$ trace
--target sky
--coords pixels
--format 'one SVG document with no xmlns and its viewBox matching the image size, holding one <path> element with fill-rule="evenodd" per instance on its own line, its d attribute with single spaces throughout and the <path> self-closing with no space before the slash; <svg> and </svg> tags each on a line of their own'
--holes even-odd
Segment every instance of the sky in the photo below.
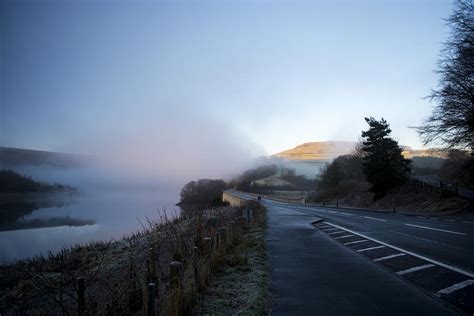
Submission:
<svg viewBox="0 0 474 316">
<path fill-rule="evenodd" d="M 276 153 L 305 142 L 332 140 L 357 141 L 366 126 L 364 116 L 384 117 L 391 124 L 394 138 L 404 145 L 422 149 L 422 144 L 412 126 L 419 125 L 429 114 L 433 105 L 425 97 L 438 82 L 434 72 L 442 44 L 449 32 L 444 20 L 451 12 L 453 2 L 449 1 L 274 1 L 104 1 L 79 0 L 47 1 L 3 0 L 0 4 L 0 146 L 5 146 L 90 154 L 105 153 L 134 164 L 166 164 L 171 173 L 186 161 L 190 170 L 215 170 L 217 161 L 229 161 L 237 170 L 239 163 L 260 155 Z"/>
</svg>

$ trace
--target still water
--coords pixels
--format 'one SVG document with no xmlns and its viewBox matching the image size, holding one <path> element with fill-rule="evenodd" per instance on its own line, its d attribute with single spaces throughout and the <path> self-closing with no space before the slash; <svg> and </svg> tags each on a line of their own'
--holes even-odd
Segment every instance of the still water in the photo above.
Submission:
<svg viewBox="0 0 474 316">
<path fill-rule="evenodd" d="M 26 206 L 21 204 L 20 212 L 18 205 L 2 205 L 2 214 L 12 213 L 7 208 L 16 207 L 15 211 L 25 214 L 14 220 L 3 218 L 0 228 L 0 261 L 9 262 L 42 254 L 46 255 L 49 251 L 55 252 L 64 247 L 94 241 L 116 239 L 141 229 L 147 218 L 158 219 L 158 209 L 165 210 L 168 214 L 179 213 L 179 208 L 174 204 L 180 200 L 175 190 L 149 190 L 136 191 L 120 190 L 97 193 L 81 194 L 72 198 L 63 199 L 58 203 L 30 203 Z"/>
</svg>

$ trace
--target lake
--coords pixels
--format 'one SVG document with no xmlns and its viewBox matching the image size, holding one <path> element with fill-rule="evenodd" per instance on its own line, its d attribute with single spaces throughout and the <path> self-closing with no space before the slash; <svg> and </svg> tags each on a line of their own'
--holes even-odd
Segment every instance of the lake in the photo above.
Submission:
<svg viewBox="0 0 474 316">
<path fill-rule="evenodd" d="M 146 218 L 157 219 L 157 209 L 166 209 L 168 214 L 179 213 L 179 208 L 174 204 L 180 200 L 176 190 L 156 190 L 148 189 L 137 191 L 121 189 L 122 190 L 108 190 L 98 193 L 83 193 L 69 199 L 62 199 L 58 201 L 41 201 L 37 203 L 31 200 L 27 203 L 2 205 L 2 214 L 10 214 L 14 211 L 22 216 L 15 219 L 1 219 L 0 244 L 0 261 L 13 261 L 30 257 L 41 254 L 45 255 L 50 251 L 55 252 L 64 247 L 68 247 L 78 243 L 82 244 L 88 242 L 115 239 L 142 229 L 141 222 L 146 225 Z"/>
</svg>

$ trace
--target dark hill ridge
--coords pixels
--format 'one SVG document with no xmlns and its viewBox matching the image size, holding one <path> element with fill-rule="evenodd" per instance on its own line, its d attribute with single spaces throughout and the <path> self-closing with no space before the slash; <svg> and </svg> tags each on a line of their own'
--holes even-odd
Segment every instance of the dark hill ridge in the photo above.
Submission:
<svg viewBox="0 0 474 316">
<path fill-rule="evenodd" d="M 43 166 L 41 165 L 65 168 L 75 167 L 85 165 L 91 158 L 83 155 L 62 153 L 27 149 L 4 147 L 0 147 L 0 169 L 21 166 Z"/>
</svg>

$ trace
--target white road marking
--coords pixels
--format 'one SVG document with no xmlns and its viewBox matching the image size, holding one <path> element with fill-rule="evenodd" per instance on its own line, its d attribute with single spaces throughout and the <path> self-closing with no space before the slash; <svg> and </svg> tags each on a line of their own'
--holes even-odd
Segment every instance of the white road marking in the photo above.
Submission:
<svg viewBox="0 0 474 316">
<path fill-rule="evenodd" d="M 327 234 L 329 235 L 333 235 L 343 233 L 347 233 L 345 231 L 341 230 L 337 232 L 333 232 Z"/>
<path fill-rule="evenodd" d="M 474 224 L 474 221 L 462 221 L 463 223 L 467 223 Z"/>
<path fill-rule="evenodd" d="M 374 259 L 375 262 L 383 261 L 386 260 L 402 256 L 404 256 L 407 254 L 403 253 L 397 253 L 399 254 L 395 254 L 387 256 Z"/>
<path fill-rule="evenodd" d="M 386 222 L 387 220 L 376 218 L 371 217 L 367 216 L 362 216 L 365 218 L 374 220 Z"/>
<path fill-rule="evenodd" d="M 430 217 L 430 219 L 435 220 L 440 220 L 438 218 Z"/>
<path fill-rule="evenodd" d="M 324 229 L 323 231 L 325 232 L 329 232 L 337 230 L 340 230 L 337 228 L 332 228 L 328 229 Z"/>
<path fill-rule="evenodd" d="M 348 235 L 346 235 L 333 238 L 336 239 L 340 239 L 347 238 L 355 236 L 356 235 L 350 234 Z"/>
<path fill-rule="evenodd" d="M 474 280 L 470 279 L 462 282 L 458 283 L 446 288 L 442 289 L 437 292 L 437 294 L 444 294 L 446 295 L 471 285 L 474 284 Z"/>
<path fill-rule="evenodd" d="M 426 218 L 423 216 L 416 216 L 419 218 Z"/>
<path fill-rule="evenodd" d="M 474 273 L 469 272 L 457 267 L 452 266 L 432 259 L 415 253 L 401 248 L 375 239 L 365 235 L 332 223 L 327 223 L 327 224 L 341 229 L 364 238 L 368 239 L 372 241 L 399 251 L 416 257 L 421 259 L 443 267 L 451 270 L 465 275 L 471 278 L 474 278 Z"/>
<path fill-rule="evenodd" d="M 446 219 L 446 221 L 455 222 L 455 220 Z"/>
<path fill-rule="evenodd" d="M 351 241 L 353 242 L 344 243 L 344 245 L 348 245 L 360 243 L 364 242 L 368 242 L 370 240 L 363 239 L 365 240 Z"/>
<path fill-rule="evenodd" d="M 327 210 L 326 212 L 337 214 L 339 213 L 339 212 Z"/>
<path fill-rule="evenodd" d="M 460 235 L 467 235 L 464 233 L 458 232 L 447 230 L 439 229 L 425 226 L 410 224 L 405 223 L 405 225 L 419 228 L 431 230 L 444 232 L 449 233 Z"/>
<path fill-rule="evenodd" d="M 397 275 L 404 275 L 413 272 L 436 266 L 433 264 L 424 264 L 426 265 L 415 266 L 417 267 L 410 268 L 406 270 L 396 272 Z"/>
<path fill-rule="evenodd" d="M 353 216 L 353 214 L 343 212 L 340 212 L 338 213 L 342 215 Z"/>
<path fill-rule="evenodd" d="M 357 250 L 357 252 L 363 252 L 372 250 L 377 249 L 383 248 L 386 246 L 380 245 L 382 246 L 377 246 L 361 249 Z"/>
</svg>

